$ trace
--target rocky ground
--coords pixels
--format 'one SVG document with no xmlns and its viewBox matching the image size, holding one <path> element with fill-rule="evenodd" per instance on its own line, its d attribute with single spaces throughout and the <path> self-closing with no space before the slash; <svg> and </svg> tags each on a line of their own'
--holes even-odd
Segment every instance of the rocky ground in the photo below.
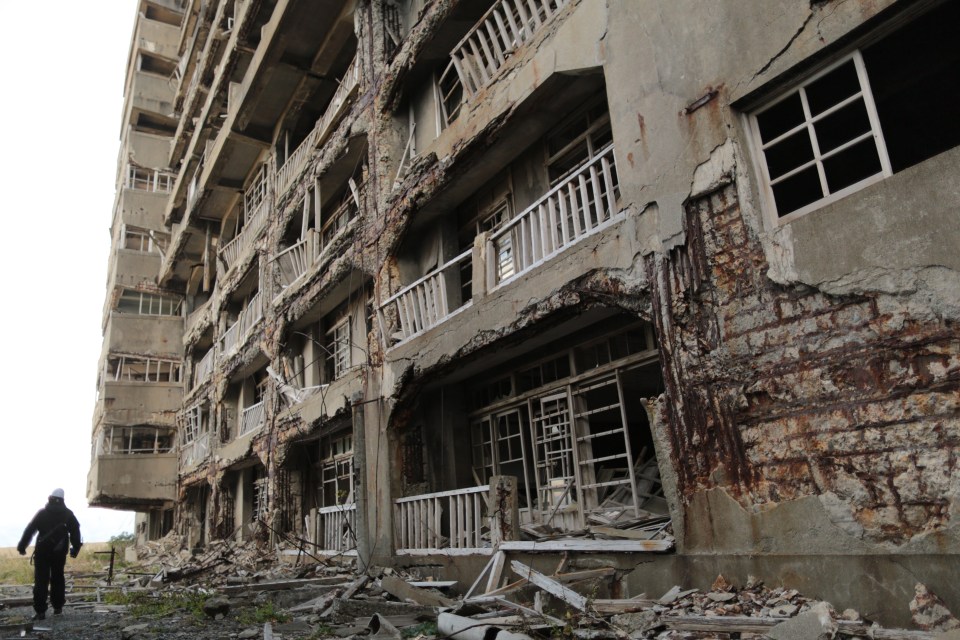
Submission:
<svg viewBox="0 0 960 640">
<path fill-rule="evenodd" d="M 231 639 L 314 640 L 321 638 L 352 638 L 378 640 L 493 640 L 502 629 L 510 640 L 644 640 L 775 638 L 781 640 L 864 638 L 896 640 L 959 639 L 960 623 L 935 595 L 919 584 L 910 607 L 917 630 L 883 629 L 850 609 L 843 610 L 783 587 L 771 588 L 756 580 L 735 586 L 720 575 L 708 591 L 676 587 L 658 597 L 602 598 L 623 575 L 612 567 L 583 569 L 563 563 L 549 576 L 515 560 L 491 559 L 486 579 L 470 586 L 429 580 L 420 575 L 373 567 L 360 574 L 349 560 L 313 562 L 250 545 L 215 543 L 199 556 L 182 551 L 174 539 L 141 551 L 142 563 L 125 568 L 108 583 L 101 575 L 90 582 L 75 579 L 64 614 L 30 624 L 29 588 L 4 589 L 0 604 L 0 638 L 99 640 Z"/>
</svg>

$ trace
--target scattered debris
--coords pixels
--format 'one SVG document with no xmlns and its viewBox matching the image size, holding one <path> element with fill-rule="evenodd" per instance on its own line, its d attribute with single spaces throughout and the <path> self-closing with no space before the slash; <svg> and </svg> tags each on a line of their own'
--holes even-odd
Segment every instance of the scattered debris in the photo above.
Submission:
<svg viewBox="0 0 960 640">
<path fill-rule="evenodd" d="M 915 595 L 909 606 L 914 623 L 922 629 L 933 631 L 948 631 L 960 629 L 960 621 L 948 609 L 941 599 L 932 592 L 922 582 L 915 585 Z"/>
</svg>

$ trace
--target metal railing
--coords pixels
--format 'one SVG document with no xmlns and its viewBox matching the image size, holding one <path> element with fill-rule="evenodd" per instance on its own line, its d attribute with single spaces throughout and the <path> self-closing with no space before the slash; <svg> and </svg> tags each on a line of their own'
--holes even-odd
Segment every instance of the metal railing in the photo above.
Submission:
<svg viewBox="0 0 960 640">
<path fill-rule="evenodd" d="M 265 413 L 263 400 L 242 410 L 239 435 L 241 436 L 253 431 L 258 428 L 264 423 Z"/>
<path fill-rule="evenodd" d="M 379 309 L 380 320 L 389 340 L 405 341 L 441 323 L 459 309 L 471 304 L 471 300 L 462 300 L 458 303 L 452 303 L 448 292 L 456 292 L 458 298 L 460 289 L 446 281 L 457 282 L 460 270 L 472 266 L 472 248 L 471 248 L 403 289 L 388 299 Z"/>
<path fill-rule="evenodd" d="M 325 138 L 332 123 L 336 121 L 347 100 L 359 83 L 360 67 L 355 57 L 344 74 L 339 85 L 325 111 L 309 134 L 291 154 L 277 171 L 276 178 L 277 196 L 283 195 L 302 172 L 312 152 Z"/>
<path fill-rule="evenodd" d="M 277 280 L 281 290 L 285 289 L 305 273 L 312 265 L 318 256 L 319 250 L 317 241 L 318 237 L 316 230 L 310 229 L 307 237 L 279 253 L 274 259 L 276 266 Z"/>
<path fill-rule="evenodd" d="M 166 193 L 171 192 L 175 178 L 172 174 L 156 170 L 142 168 L 131 164 L 128 169 L 125 188 L 151 192 Z"/>
<path fill-rule="evenodd" d="M 195 388 L 205 381 L 211 376 L 215 359 L 215 350 L 212 346 L 198 363 L 194 372 L 193 388 Z"/>
<path fill-rule="evenodd" d="M 484 530 L 489 531 L 486 502 L 489 485 L 480 486 L 415 496 L 395 500 L 395 547 L 399 553 L 415 550 L 436 550 L 443 549 L 476 550 L 490 547 L 490 543 L 482 538 Z"/>
<path fill-rule="evenodd" d="M 206 458 L 210 450 L 210 433 L 208 432 L 198 437 L 191 442 L 187 444 L 182 445 L 180 450 L 181 462 L 184 467 L 190 466 L 199 462 Z"/>
<path fill-rule="evenodd" d="M 542 263 L 547 259 L 607 225 L 617 214 L 618 183 L 612 144 L 608 146 L 517 216 L 490 236 L 485 250 L 488 290 L 493 289 Z"/>
<path fill-rule="evenodd" d="M 529 41 L 566 4 L 568 0 L 498 0 L 452 51 L 451 55 L 466 93 L 472 95 L 489 83 L 497 74 L 511 53 L 524 42 Z"/>
<path fill-rule="evenodd" d="M 315 536 L 316 545 L 320 551 L 335 553 L 340 553 L 356 549 L 356 503 L 321 508 L 317 509 L 317 522 Z"/>
<path fill-rule="evenodd" d="M 262 294 L 258 291 L 251 299 L 238 318 L 220 338 L 220 357 L 225 358 L 231 355 L 237 347 L 244 343 L 253 328 L 259 320 L 263 318 L 263 311 Z"/>
</svg>

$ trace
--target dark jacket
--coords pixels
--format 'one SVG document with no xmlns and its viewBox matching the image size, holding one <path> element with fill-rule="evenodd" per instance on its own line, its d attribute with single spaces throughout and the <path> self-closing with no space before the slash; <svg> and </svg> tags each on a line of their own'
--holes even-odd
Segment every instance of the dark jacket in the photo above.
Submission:
<svg viewBox="0 0 960 640">
<path fill-rule="evenodd" d="M 19 553 L 24 553 L 34 535 L 37 534 L 35 553 L 49 555 L 66 555 L 69 546 L 74 557 L 82 545 L 78 521 L 71 510 L 66 507 L 62 500 L 51 498 L 46 506 L 38 512 L 27 526 L 18 545 Z"/>
</svg>

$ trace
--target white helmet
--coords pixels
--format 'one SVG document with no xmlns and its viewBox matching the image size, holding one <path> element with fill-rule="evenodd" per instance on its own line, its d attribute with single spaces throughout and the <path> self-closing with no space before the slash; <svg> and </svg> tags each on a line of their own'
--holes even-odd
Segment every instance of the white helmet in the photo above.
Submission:
<svg viewBox="0 0 960 640">
<path fill-rule="evenodd" d="M 64 499 L 64 493 L 63 489 L 59 488 L 55 488 L 50 495 L 50 497 L 54 498 L 58 498 L 62 500 Z"/>
</svg>

